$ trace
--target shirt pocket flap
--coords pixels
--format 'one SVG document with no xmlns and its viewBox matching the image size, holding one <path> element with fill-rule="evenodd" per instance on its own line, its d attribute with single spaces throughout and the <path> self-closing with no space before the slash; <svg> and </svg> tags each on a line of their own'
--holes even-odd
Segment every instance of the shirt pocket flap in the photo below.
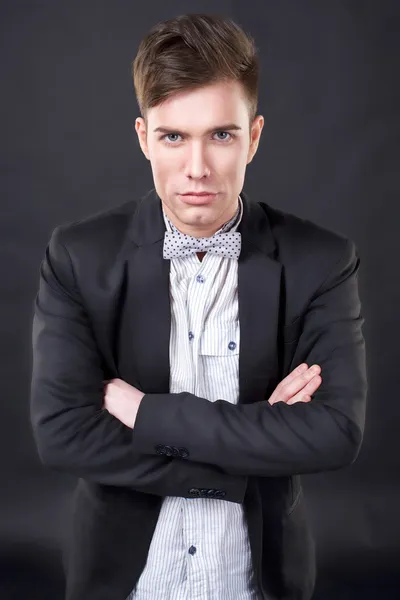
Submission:
<svg viewBox="0 0 400 600">
<path fill-rule="evenodd" d="M 211 327 L 207 326 L 203 331 L 199 346 L 199 352 L 201 355 L 226 356 L 239 353 L 240 339 L 240 333 L 239 324 L 231 324 L 225 325 L 217 324 Z"/>
</svg>

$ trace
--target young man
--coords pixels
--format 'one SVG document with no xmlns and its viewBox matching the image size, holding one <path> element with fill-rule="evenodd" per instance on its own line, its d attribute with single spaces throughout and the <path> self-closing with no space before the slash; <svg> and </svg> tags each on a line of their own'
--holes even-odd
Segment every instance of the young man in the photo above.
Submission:
<svg viewBox="0 0 400 600">
<path fill-rule="evenodd" d="M 230 20 L 204 15 L 187 15 L 156 25 L 141 43 L 134 64 L 134 82 L 142 117 L 135 120 L 140 146 L 151 165 L 155 187 L 147 196 L 54 230 L 43 259 L 33 327 L 32 423 L 41 459 L 45 464 L 78 475 L 67 569 L 67 600 L 146 600 L 196 598 L 207 600 L 310 599 L 315 585 L 315 549 L 306 514 L 300 474 L 333 470 L 350 464 L 357 458 L 363 435 L 367 386 L 361 309 L 357 280 L 360 261 L 353 241 L 268 205 L 262 193 L 252 201 L 242 191 L 246 167 L 256 153 L 264 118 L 257 114 L 258 63 L 252 40 Z"/>
</svg>

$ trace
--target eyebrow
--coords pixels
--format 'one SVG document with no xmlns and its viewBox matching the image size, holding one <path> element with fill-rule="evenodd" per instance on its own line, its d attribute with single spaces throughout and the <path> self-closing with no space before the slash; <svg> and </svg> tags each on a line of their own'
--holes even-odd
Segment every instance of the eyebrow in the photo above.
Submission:
<svg viewBox="0 0 400 600">
<path fill-rule="evenodd" d="M 209 129 L 204 133 L 208 134 L 216 131 L 235 131 L 242 130 L 241 127 L 233 123 L 229 123 L 224 125 L 216 126 Z M 188 133 L 176 129 L 164 127 L 165 126 L 161 126 L 154 129 L 153 132 L 159 132 L 167 134 L 170 133 L 175 133 L 181 135 L 189 135 Z"/>
</svg>

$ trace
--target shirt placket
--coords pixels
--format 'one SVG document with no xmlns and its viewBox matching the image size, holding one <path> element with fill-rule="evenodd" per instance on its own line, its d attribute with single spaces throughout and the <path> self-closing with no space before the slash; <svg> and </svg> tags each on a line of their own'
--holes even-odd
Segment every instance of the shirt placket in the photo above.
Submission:
<svg viewBox="0 0 400 600">
<path fill-rule="evenodd" d="M 202 375 L 199 371 L 199 354 L 205 311 L 212 281 L 210 269 L 211 265 L 207 255 L 203 257 L 203 261 L 199 264 L 198 257 L 194 254 L 188 257 L 188 267 L 191 273 L 187 293 L 187 313 L 190 347 L 191 351 L 192 385 L 193 393 L 199 396 L 202 392 Z M 202 514 L 204 507 L 202 498 L 186 499 L 184 507 L 183 529 L 184 543 L 187 550 L 188 571 L 187 590 L 188 597 L 198 600 L 206 597 L 207 577 L 205 572 L 201 554 L 204 550 L 203 545 Z"/>
<path fill-rule="evenodd" d="M 191 258 L 193 262 L 193 278 L 189 286 L 188 297 L 188 313 L 190 334 L 192 334 L 191 340 L 192 346 L 192 361 L 194 372 L 194 395 L 202 395 L 201 377 L 199 357 L 201 340 L 201 336 L 204 326 L 204 316 L 207 304 L 207 299 L 210 293 L 210 287 L 212 284 L 212 278 L 211 274 L 212 264 L 211 255 L 205 255 L 199 266 L 197 256 L 192 254 Z"/>
</svg>

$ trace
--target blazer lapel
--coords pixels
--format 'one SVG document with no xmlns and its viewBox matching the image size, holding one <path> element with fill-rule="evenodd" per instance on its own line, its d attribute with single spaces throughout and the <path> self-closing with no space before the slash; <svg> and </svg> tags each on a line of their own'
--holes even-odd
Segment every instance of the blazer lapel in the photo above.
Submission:
<svg viewBox="0 0 400 600">
<path fill-rule="evenodd" d="M 168 393 L 170 376 L 169 347 L 171 320 L 171 312 L 169 292 L 169 281 L 170 261 L 163 258 L 163 242 L 165 230 L 161 201 L 153 189 L 148 195 L 141 199 L 138 208 L 133 216 L 129 234 L 131 245 L 126 268 L 126 291 L 124 305 L 121 312 L 119 332 L 119 354 L 118 371 L 121 378 L 146 393 Z"/>
<path fill-rule="evenodd" d="M 170 377 L 169 346 L 170 339 L 171 313 L 169 286 L 170 261 L 162 257 L 165 228 L 161 200 L 153 189 L 140 203 L 132 219 L 129 235 L 133 245 L 126 266 L 126 294 L 119 321 L 118 370 L 120 377 L 146 393 L 168 393 Z M 260 399 L 277 368 L 277 335 L 281 274 L 282 266 L 273 257 L 275 245 L 267 215 L 260 206 L 249 201 L 247 195 L 242 192 L 243 208 L 242 220 L 238 229 L 242 234 L 242 248 L 238 264 L 238 289 L 240 326 L 241 330 L 239 364 L 239 403 L 250 403 Z"/>
<path fill-rule="evenodd" d="M 278 357 L 277 344 L 281 278 L 282 265 L 274 257 L 275 243 L 267 215 L 259 205 L 250 201 L 246 194 L 242 192 L 243 206 L 243 216 L 238 230 L 242 235 L 242 248 L 238 263 L 238 286 L 240 337 L 239 378 L 239 403 L 251 403 L 261 399 L 265 395 L 269 382 L 274 379 L 278 369 Z"/>
</svg>

